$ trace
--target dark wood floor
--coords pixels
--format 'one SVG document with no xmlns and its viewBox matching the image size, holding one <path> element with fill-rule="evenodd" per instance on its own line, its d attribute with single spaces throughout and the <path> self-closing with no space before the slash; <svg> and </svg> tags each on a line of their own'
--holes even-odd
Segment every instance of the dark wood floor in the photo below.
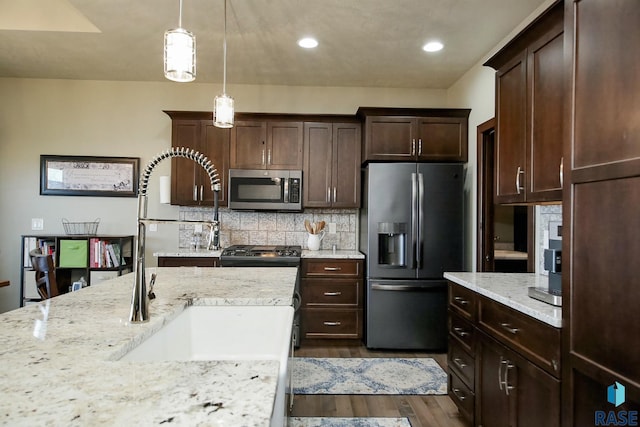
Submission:
<svg viewBox="0 0 640 427">
<path fill-rule="evenodd" d="M 463 427 L 464 425 L 452 400 L 447 396 L 384 395 L 295 395 L 292 416 L 361 417 L 408 417 L 412 427 Z M 308 357 L 433 357 L 446 371 L 446 354 L 386 351 L 371 351 L 360 345 L 323 346 L 319 345 L 309 346 L 304 344 L 295 351 L 295 356 Z"/>
</svg>

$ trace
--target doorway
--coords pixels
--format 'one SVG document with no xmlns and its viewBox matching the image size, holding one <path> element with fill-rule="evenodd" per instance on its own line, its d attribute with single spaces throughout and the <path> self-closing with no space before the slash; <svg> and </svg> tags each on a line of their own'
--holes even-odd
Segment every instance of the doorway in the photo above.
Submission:
<svg viewBox="0 0 640 427">
<path fill-rule="evenodd" d="M 533 206 L 507 206 L 494 204 L 495 125 L 495 119 L 491 119 L 477 126 L 477 193 L 478 215 L 477 240 L 477 272 L 535 272 L 535 210 Z"/>
</svg>

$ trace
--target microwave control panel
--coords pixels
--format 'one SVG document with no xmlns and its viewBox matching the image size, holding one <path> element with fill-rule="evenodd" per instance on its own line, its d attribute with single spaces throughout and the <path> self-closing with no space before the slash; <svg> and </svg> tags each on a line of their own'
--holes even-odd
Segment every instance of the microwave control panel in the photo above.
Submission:
<svg viewBox="0 0 640 427">
<path fill-rule="evenodd" d="M 300 179 L 298 178 L 290 178 L 289 203 L 299 203 L 300 201 Z"/>
</svg>

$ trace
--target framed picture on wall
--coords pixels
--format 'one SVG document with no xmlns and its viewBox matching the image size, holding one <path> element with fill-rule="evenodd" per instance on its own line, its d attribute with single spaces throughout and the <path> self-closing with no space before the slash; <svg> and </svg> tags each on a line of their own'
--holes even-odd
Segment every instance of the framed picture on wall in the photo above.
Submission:
<svg viewBox="0 0 640 427">
<path fill-rule="evenodd" d="M 133 197 L 137 197 L 138 190 L 139 168 L 140 159 L 132 157 L 63 156 L 56 155 L 40 155 L 40 195 L 77 196 Z"/>
</svg>

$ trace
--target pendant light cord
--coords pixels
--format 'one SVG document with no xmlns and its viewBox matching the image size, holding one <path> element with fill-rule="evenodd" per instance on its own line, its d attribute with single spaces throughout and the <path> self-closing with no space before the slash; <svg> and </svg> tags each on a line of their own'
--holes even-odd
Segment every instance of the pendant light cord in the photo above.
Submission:
<svg viewBox="0 0 640 427">
<path fill-rule="evenodd" d="M 224 32 L 223 39 L 223 95 L 226 95 L 226 68 L 227 46 L 226 34 L 227 18 L 227 0 L 224 0 L 224 24 L 223 28 Z"/>
<path fill-rule="evenodd" d="M 179 23 L 178 28 L 182 28 L 182 8 L 183 2 L 184 1 L 180 0 L 179 5 Z"/>
</svg>

